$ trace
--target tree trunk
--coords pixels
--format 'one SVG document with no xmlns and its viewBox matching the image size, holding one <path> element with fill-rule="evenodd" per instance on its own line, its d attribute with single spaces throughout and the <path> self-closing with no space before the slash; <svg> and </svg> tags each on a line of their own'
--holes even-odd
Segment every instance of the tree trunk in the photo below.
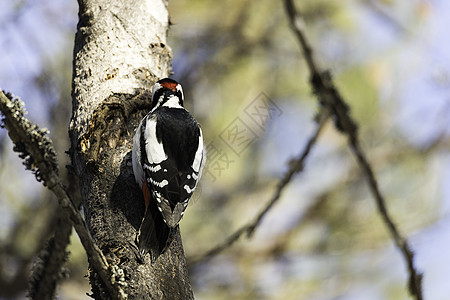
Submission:
<svg viewBox="0 0 450 300">
<path fill-rule="evenodd" d="M 115 274 L 124 274 L 118 280 L 128 299 L 194 299 L 188 278 L 181 238 L 178 231 L 169 249 L 152 265 L 148 254 L 141 263 L 135 244 L 135 237 L 144 213 L 144 204 L 140 189 L 135 182 L 131 165 L 132 137 L 141 118 L 150 110 L 151 87 L 155 81 L 170 74 L 171 51 L 166 44 L 168 25 L 167 1 L 159 0 L 112 0 L 79 0 L 79 19 L 74 48 L 73 91 L 73 113 L 69 131 L 71 142 L 70 156 L 80 181 L 80 187 L 86 221 L 94 239 L 106 257 Z M 92 270 L 90 277 L 94 299 L 111 299 L 98 276 Z"/>
</svg>

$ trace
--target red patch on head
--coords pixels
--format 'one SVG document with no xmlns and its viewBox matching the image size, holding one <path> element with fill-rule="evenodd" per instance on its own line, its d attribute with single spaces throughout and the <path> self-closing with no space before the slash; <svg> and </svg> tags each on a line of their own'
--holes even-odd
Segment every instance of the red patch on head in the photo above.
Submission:
<svg viewBox="0 0 450 300">
<path fill-rule="evenodd" d="M 164 88 L 169 89 L 173 91 L 176 91 L 176 88 L 178 84 L 173 82 L 164 81 L 159 84 Z"/>
</svg>

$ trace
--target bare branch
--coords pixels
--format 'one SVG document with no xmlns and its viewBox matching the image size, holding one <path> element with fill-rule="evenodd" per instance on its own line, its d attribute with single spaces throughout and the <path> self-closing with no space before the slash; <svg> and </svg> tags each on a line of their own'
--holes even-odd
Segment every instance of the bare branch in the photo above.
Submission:
<svg viewBox="0 0 450 300">
<path fill-rule="evenodd" d="M 396 245 L 401 252 L 408 267 L 409 274 L 409 289 L 412 295 L 418 300 L 423 300 L 421 283 L 423 274 L 418 271 L 414 265 L 414 255 L 409 246 L 407 241 L 400 233 L 389 214 L 386 207 L 384 197 L 379 189 L 377 181 L 372 169 L 361 147 L 359 142 L 356 123 L 349 114 L 349 109 L 336 88 L 329 73 L 320 70 L 314 60 L 311 47 L 307 41 L 300 17 L 296 11 L 294 4 L 292 0 L 285 0 L 285 7 L 290 23 L 291 28 L 295 34 L 299 41 L 309 68 L 311 79 L 311 84 L 316 95 L 321 105 L 329 109 L 332 113 L 334 117 L 336 127 L 348 137 L 350 147 L 366 177 L 371 191 L 376 201 L 378 210 Z"/>
<path fill-rule="evenodd" d="M 119 286 L 121 282 L 116 279 L 116 274 L 110 274 L 114 271 L 110 269 L 106 260 L 101 251 L 94 242 L 83 218 L 70 198 L 70 196 L 66 191 L 59 177 L 56 154 L 53 148 L 51 140 L 46 136 L 47 131 L 41 129 L 24 117 L 25 112 L 23 102 L 9 94 L 6 95 L 0 90 L 0 110 L 3 115 L 2 124 L 8 131 L 11 139 L 15 145 L 14 151 L 21 153 L 18 155 L 25 160 L 24 163 L 27 168 L 33 171 L 38 181 L 42 181 L 56 196 L 61 206 L 70 219 L 88 255 L 93 266 L 100 275 L 107 288 L 112 299 L 122 299 L 126 298 Z"/>
<path fill-rule="evenodd" d="M 244 234 L 249 238 L 251 237 L 266 214 L 280 198 L 284 189 L 292 179 L 294 175 L 302 171 L 304 167 L 304 163 L 312 148 L 316 142 L 325 124 L 329 117 L 329 113 L 327 109 L 323 108 L 322 109 L 317 116 L 318 125 L 313 135 L 311 136 L 302 152 L 288 163 L 290 167 L 279 182 L 274 193 L 269 201 L 255 218 L 253 221 L 243 226 L 231 235 L 222 243 L 208 251 L 199 258 L 195 258 L 190 261 L 191 266 L 207 260 L 231 246 L 235 242 Z"/>
</svg>

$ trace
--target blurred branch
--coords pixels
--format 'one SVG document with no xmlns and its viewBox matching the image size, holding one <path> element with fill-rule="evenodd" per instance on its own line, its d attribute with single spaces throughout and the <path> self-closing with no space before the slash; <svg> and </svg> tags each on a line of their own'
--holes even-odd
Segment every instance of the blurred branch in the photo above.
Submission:
<svg viewBox="0 0 450 300">
<path fill-rule="evenodd" d="M 295 174 L 299 173 L 303 170 L 305 161 L 321 132 L 325 124 L 329 117 L 329 113 L 326 108 L 322 108 L 317 117 L 318 124 L 314 133 L 310 138 L 301 153 L 294 159 L 289 162 L 289 168 L 282 178 L 279 182 L 275 191 L 270 200 L 266 205 L 254 219 L 253 221 L 243 226 L 231 235 L 221 244 L 208 251 L 199 258 L 195 258 L 190 261 L 190 265 L 192 266 L 204 261 L 216 255 L 231 246 L 235 242 L 244 234 L 249 238 L 251 237 L 266 214 L 280 198 L 284 189 L 289 183 Z"/>
<path fill-rule="evenodd" d="M 349 141 L 349 145 L 366 177 L 371 191 L 376 201 L 377 207 L 380 214 L 391 235 L 402 254 L 408 267 L 409 274 L 409 289 L 412 295 L 418 300 L 423 300 L 421 283 L 423 275 L 417 271 L 414 265 L 414 255 L 410 248 L 406 239 L 402 236 L 389 215 L 385 204 L 385 200 L 379 189 L 377 181 L 372 169 L 360 145 L 357 132 L 357 126 L 354 120 L 350 116 L 348 107 L 335 87 L 331 77 L 328 72 L 320 71 L 315 62 L 313 56 L 312 49 L 306 39 L 304 32 L 303 23 L 294 6 L 293 0 L 285 0 L 285 7 L 289 20 L 291 28 L 298 39 L 311 75 L 311 84 L 316 95 L 321 105 L 327 108 L 333 113 L 336 128 L 347 135 Z"/>
<path fill-rule="evenodd" d="M 24 165 L 35 174 L 37 180 L 43 182 L 56 196 L 61 206 L 73 224 L 87 253 L 94 268 L 100 275 L 110 295 L 114 299 L 123 299 L 121 288 L 115 279 L 115 275 L 111 274 L 106 259 L 101 251 L 94 242 L 88 230 L 85 222 L 83 218 L 68 194 L 59 177 L 56 154 L 53 148 L 52 142 L 47 135 L 47 130 L 43 130 L 24 117 L 25 112 L 23 102 L 9 94 L 6 95 L 0 90 L 0 110 L 3 115 L 2 122 L 2 126 L 7 128 L 10 137 L 15 145 L 14 149 L 24 161 Z"/>
<path fill-rule="evenodd" d="M 72 223 L 67 221 L 68 217 L 60 207 L 53 207 L 55 203 L 52 196 L 50 205 L 46 205 L 53 213 L 52 217 L 43 219 L 40 214 L 41 221 L 45 223 L 46 233 L 45 242 L 39 243 L 39 252 L 34 250 L 33 254 L 38 253 L 38 257 L 33 262 L 29 278 L 28 295 L 31 299 L 55 299 L 55 294 L 57 286 L 60 282 L 68 277 L 68 271 L 64 265 L 68 259 L 70 253 L 66 250 L 70 242 L 70 237 L 72 230 Z M 63 95 L 68 95 L 71 91 L 65 89 L 66 85 L 62 83 L 58 83 L 65 91 L 61 93 L 57 105 L 52 105 L 50 110 L 53 132 L 52 130 L 53 145 L 57 153 L 61 153 L 68 148 L 67 130 L 66 125 L 69 121 L 70 115 L 69 109 L 67 106 L 67 100 Z M 79 208 L 81 203 L 78 178 L 74 172 L 71 165 L 67 165 L 67 156 L 58 157 L 58 161 L 60 168 L 66 165 L 67 171 L 61 174 L 61 181 L 67 182 L 66 191 L 69 194 L 76 207 Z M 44 90 L 51 90 L 52 80 L 48 78 L 49 70 L 43 72 L 46 78 L 41 83 Z"/>
<path fill-rule="evenodd" d="M 50 239 L 45 248 L 41 252 L 37 260 L 33 265 L 32 272 L 30 279 L 29 291 L 28 296 L 32 299 L 54 299 L 57 284 L 59 280 L 65 276 L 63 266 L 68 257 L 68 252 L 66 249 L 70 241 L 70 235 L 72 230 L 72 226 L 70 222 L 67 222 L 67 215 L 60 209 L 58 209 L 59 215 L 56 225 L 54 237 Z"/>
</svg>

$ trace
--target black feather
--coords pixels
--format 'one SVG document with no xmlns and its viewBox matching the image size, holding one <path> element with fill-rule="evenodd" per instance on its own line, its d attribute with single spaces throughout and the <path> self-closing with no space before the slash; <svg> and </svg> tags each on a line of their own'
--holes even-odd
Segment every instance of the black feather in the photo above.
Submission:
<svg viewBox="0 0 450 300">
<path fill-rule="evenodd" d="M 157 207 L 155 201 L 150 201 L 149 206 L 140 227 L 138 237 L 138 246 L 142 256 L 143 256 L 147 253 L 150 253 L 152 263 L 164 252 L 169 244 L 170 238 L 175 228 L 169 228 L 164 221 L 162 216 Z"/>
</svg>

